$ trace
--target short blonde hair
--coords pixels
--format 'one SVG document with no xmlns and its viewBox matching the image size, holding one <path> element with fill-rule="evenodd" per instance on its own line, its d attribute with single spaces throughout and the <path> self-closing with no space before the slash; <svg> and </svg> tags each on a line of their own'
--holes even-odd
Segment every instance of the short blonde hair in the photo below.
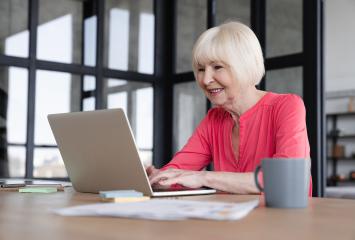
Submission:
<svg viewBox="0 0 355 240">
<path fill-rule="evenodd" d="M 255 85 L 259 84 L 265 72 L 262 50 L 259 41 L 251 29 L 242 23 L 233 21 L 221 25 L 207 30 L 199 37 L 194 46 L 192 54 L 192 60 L 193 70 L 196 78 L 196 76 L 199 66 L 211 63 L 212 62 L 221 62 L 229 66 L 235 78 L 242 83 Z"/>
</svg>

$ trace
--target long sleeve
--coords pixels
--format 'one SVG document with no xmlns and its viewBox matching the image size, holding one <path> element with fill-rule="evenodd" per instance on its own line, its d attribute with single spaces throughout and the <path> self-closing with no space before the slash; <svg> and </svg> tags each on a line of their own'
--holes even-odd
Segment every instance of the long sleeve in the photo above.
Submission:
<svg viewBox="0 0 355 240">
<path fill-rule="evenodd" d="M 306 114 L 305 109 L 303 102 L 301 98 L 295 95 L 287 95 L 287 97 L 281 100 L 279 106 L 276 110 L 275 120 L 276 124 L 276 138 L 275 136 L 276 144 L 276 150 L 273 156 L 275 158 L 309 158 L 309 145 L 307 133 L 305 114 Z"/>
<path fill-rule="evenodd" d="M 273 157 L 276 158 L 301 158 L 310 159 L 310 150 L 308 138 L 307 134 L 306 119 L 306 111 L 302 99 L 296 95 L 288 95 L 281 103 L 277 110 L 276 119 L 276 151 Z M 310 176 L 309 191 L 309 196 L 312 197 L 312 179 Z"/>
</svg>

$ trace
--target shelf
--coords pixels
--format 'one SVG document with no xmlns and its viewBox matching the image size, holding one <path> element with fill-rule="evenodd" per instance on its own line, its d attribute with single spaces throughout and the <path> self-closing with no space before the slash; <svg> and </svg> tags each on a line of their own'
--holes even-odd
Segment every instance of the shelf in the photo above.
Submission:
<svg viewBox="0 0 355 240">
<path fill-rule="evenodd" d="M 331 182 L 344 183 L 355 183 L 355 180 L 347 179 L 336 179 L 336 178 L 334 179 L 333 177 L 329 177 L 328 179 L 327 177 L 327 181 Z"/>
<path fill-rule="evenodd" d="M 325 115 L 328 117 L 343 116 L 355 116 L 355 112 L 340 112 L 338 113 L 331 113 Z"/>
<path fill-rule="evenodd" d="M 329 135 L 328 133 L 327 138 L 339 138 L 348 139 L 355 138 L 355 134 L 338 135 L 333 136 L 335 135 Z"/>
<path fill-rule="evenodd" d="M 331 166 L 332 174 L 331 176 L 327 178 L 327 185 L 334 186 L 339 186 L 355 185 L 355 179 L 349 178 L 350 175 L 338 175 L 337 165 L 341 164 L 349 163 L 353 161 L 355 162 L 355 153 L 351 153 L 347 156 L 339 157 L 334 157 L 337 155 L 344 155 L 344 149 L 345 145 L 351 144 L 355 143 L 355 132 L 351 131 L 340 130 L 338 126 L 338 121 L 341 119 L 347 119 L 351 120 L 355 118 L 355 111 L 350 112 L 340 112 L 330 113 L 326 114 L 327 124 L 331 123 L 330 128 L 326 135 L 327 143 L 331 143 L 330 147 L 331 151 L 330 155 L 336 155 L 334 156 L 327 156 L 327 165 Z M 354 176 L 353 170 L 351 171 L 352 175 L 350 176 Z M 338 143 L 341 142 L 341 144 Z M 341 161 L 341 163 L 338 162 Z"/>
<path fill-rule="evenodd" d="M 336 157 L 328 156 L 327 159 L 330 160 L 334 160 L 339 161 L 344 160 L 348 161 L 355 160 L 355 157 Z"/>
</svg>

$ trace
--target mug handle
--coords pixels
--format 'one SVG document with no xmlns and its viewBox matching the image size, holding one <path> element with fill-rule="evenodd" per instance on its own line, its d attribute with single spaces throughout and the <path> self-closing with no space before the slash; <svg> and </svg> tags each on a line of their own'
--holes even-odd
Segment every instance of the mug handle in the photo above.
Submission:
<svg viewBox="0 0 355 240">
<path fill-rule="evenodd" d="M 261 165 L 260 165 L 258 166 L 257 166 L 254 173 L 254 177 L 255 183 L 258 189 L 262 192 L 265 190 L 263 189 L 258 181 L 258 175 L 261 169 Z"/>
</svg>

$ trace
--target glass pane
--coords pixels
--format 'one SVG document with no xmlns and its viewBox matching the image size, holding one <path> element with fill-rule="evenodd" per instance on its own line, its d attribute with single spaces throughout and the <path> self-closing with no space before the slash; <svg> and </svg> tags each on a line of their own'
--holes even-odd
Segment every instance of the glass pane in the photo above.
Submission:
<svg viewBox="0 0 355 240">
<path fill-rule="evenodd" d="M 195 82 L 194 81 L 185 83 L 177 84 L 174 87 L 174 98 L 173 135 L 173 151 L 175 152 L 181 149 L 186 143 L 188 139 L 192 134 L 197 126 L 206 114 L 206 99 L 204 95 Z"/>
<path fill-rule="evenodd" d="M 266 3 L 266 57 L 271 57 L 295 53 L 302 52 L 303 50 L 302 42 L 303 35 L 302 31 L 303 31 L 302 25 L 303 25 L 302 15 L 303 7 L 302 0 L 268 0 Z"/>
<path fill-rule="evenodd" d="M 266 76 L 266 90 L 278 93 L 294 93 L 302 97 L 303 95 L 303 71 L 302 67 L 296 67 L 292 68 L 267 71 Z"/>
<path fill-rule="evenodd" d="M 153 153 L 153 151 L 151 151 L 139 150 L 139 155 L 142 162 L 145 167 L 147 167 L 151 165 L 152 165 Z"/>
<path fill-rule="evenodd" d="M 38 178 L 39 177 L 47 178 L 60 177 L 67 177 L 67 173 L 61 156 L 59 150 L 56 148 L 35 148 L 34 151 L 34 160 L 33 176 Z"/>
<path fill-rule="evenodd" d="M 29 47 L 28 15 L 28 0 L 1 0 L 0 3 L 0 54 L 21 57 L 28 57 Z"/>
<path fill-rule="evenodd" d="M 105 47 L 104 52 L 105 66 L 114 69 L 126 71 L 128 70 L 151 74 L 154 72 L 154 25 L 153 0 L 139 0 L 135 1 L 123 0 L 109 0 L 105 2 Z"/>
<path fill-rule="evenodd" d="M 4 122 L 4 127 L 6 128 L 7 136 L 7 143 L 26 143 L 27 123 L 27 102 L 28 80 L 28 70 L 23 68 L 11 67 L 0 67 L 0 108 L 3 107 L 5 108 L 0 110 L 0 121 Z M 2 112 L 8 113 L 4 116 L 1 113 Z"/>
<path fill-rule="evenodd" d="M 107 82 L 108 87 L 107 90 L 108 95 L 107 96 L 107 106 L 109 109 L 114 108 L 122 108 L 124 111 L 127 116 L 127 91 L 123 90 L 114 90 L 114 87 L 125 88 L 123 87 L 127 86 L 127 81 L 123 80 L 115 79 L 108 79 Z"/>
<path fill-rule="evenodd" d="M 206 21 L 207 17 L 207 7 L 206 2 L 208 1 L 202 0 L 191 1 L 189 0 L 178 0 L 177 3 L 177 23 L 176 46 L 176 67 L 175 71 L 178 73 L 192 71 L 191 60 L 191 53 L 195 42 L 200 34 L 205 30 L 207 25 Z"/>
<path fill-rule="evenodd" d="M 83 82 L 83 91 L 87 92 L 94 91 L 96 88 L 96 79 L 94 76 L 84 75 Z M 83 111 L 88 111 L 95 110 L 95 103 L 96 101 L 94 96 L 94 92 L 92 92 L 89 94 L 93 97 L 88 97 L 86 96 L 83 100 Z"/>
<path fill-rule="evenodd" d="M 82 39 L 82 21 L 83 5 L 81 1 L 73 0 L 64 0 L 60 1 L 54 0 L 39 0 L 39 25 L 37 31 L 38 36 L 37 47 L 37 55 L 38 59 L 52 61 L 67 63 L 81 63 Z"/>
<path fill-rule="evenodd" d="M 97 18 L 96 16 L 92 16 L 90 17 L 85 19 L 84 22 L 84 64 L 90 66 L 95 66 L 96 64 L 96 44 L 97 24 Z"/>
<path fill-rule="evenodd" d="M 25 166 L 26 152 L 26 148 L 21 146 L 8 146 L 7 150 L 8 150 L 9 169 L 10 177 L 24 177 L 25 175 Z"/>
<path fill-rule="evenodd" d="M 249 26 L 250 26 L 250 0 L 220 0 L 216 1 L 216 21 L 217 25 L 218 25 L 227 21 L 229 21 L 234 20 L 239 21 Z"/>
<path fill-rule="evenodd" d="M 108 95 L 108 103 L 107 107 L 110 108 L 122 108 L 127 116 L 127 93 L 123 92 L 121 93 L 117 92 L 119 93 L 112 93 Z"/>
<path fill-rule="evenodd" d="M 95 97 L 91 97 L 89 98 L 85 98 L 83 101 L 83 111 L 90 111 L 95 110 Z"/>
<path fill-rule="evenodd" d="M 55 141 L 49 126 L 47 118 L 47 115 L 51 113 L 60 113 L 74 111 L 80 111 L 80 95 L 81 89 L 80 76 L 59 72 L 38 70 L 37 73 L 35 111 L 35 144 L 44 144 L 55 145 Z"/>
<path fill-rule="evenodd" d="M 143 161 L 146 163 L 152 163 L 153 135 L 153 87 L 147 83 L 141 83 L 117 79 L 107 79 L 107 87 L 106 91 L 107 97 L 107 108 L 122 108 L 129 119 L 130 124 Z"/>
<path fill-rule="evenodd" d="M 137 89 L 136 92 L 136 130 L 137 134 L 136 135 L 136 140 L 139 148 L 146 149 L 152 149 L 153 147 L 153 91 L 153 87 L 147 87 L 145 88 Z"/>
<path fill-rule="evenodd" d="M 91 91 L 96 89 L 96 78 L 93 76 L 85 75 L 84 77 L 83 90 L 86 91 Z"/>
</svg>

